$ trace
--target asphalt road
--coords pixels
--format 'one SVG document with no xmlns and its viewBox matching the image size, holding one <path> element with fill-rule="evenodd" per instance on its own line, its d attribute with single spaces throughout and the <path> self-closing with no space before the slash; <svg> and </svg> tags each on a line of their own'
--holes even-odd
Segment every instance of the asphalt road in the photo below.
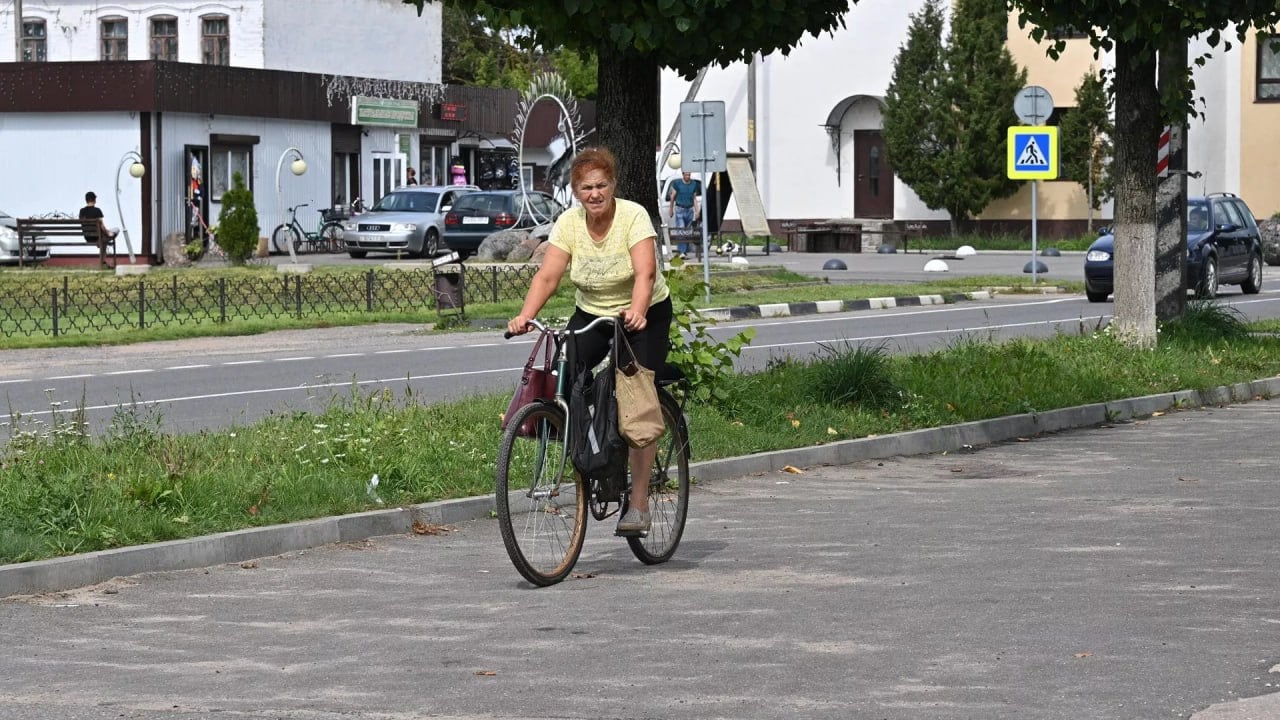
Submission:
<svg viewBox="0 0 1280 720">
<path fill-rule="evenodd" d="M 1274 540 L 1278 443 L 1265 441 L 1280 421 L 1280 400 L 1170 413 L 1150 420 L 1026 439 L 960 454 L 910 457 L 705 483 L 695 486 L 686 538 L 670 564 L 643 567 L 603 524 L 594 525 L 573 578 L 550 589 L 532 589 L 510 567 L 493 520 L 463 523 L 431 535 L 390 537 L 199 570 L 141 575 L 81 590 L 0 601 L 0 719 L 296 718 L 304 720 L 442 718 L 541 719 L 604 718 L 1143 719 L 1280 717 L 1279 545 Z"/>
<path fill-rule="evenodd" d="M 54 414 L 84 406 L 93 428 L 103 429 L 120 407 L 131 407 L 179 432 L 252 423 L 273 412 L 316 411 L 331 403 L 333 396 L 385 387 L 398 395 L 411 388 L 417 397 L 438 400 L 459 399 L 475 393 L 509 389 L 529 351 L 529 340 L 503 341 L 498 331 L 428 334 L 415 325 L 382 325 L 280 332 L 237 338 L 205 338 L 131 346 L 0 352 L 0 391 L 6 400 L 0 422 L 13 422 L 15 414 L 30 421 L 49 422 Z M 1083 297 L 1010 295 L 988 301 L 723 323 L 711 332 L 720 338 L 752 326 L 758 334 L 738 364 L 743 371 L 762 368 L 772 357 L 821 354 L 824 345 L 860 344 L 883 345 L 893 351 L 918 351 L 971 337 L 983 340 L 1091 331 L 1109 321 L 1111 303 L 1088 303 Z M 770 257 L 805 273 L 839 275 L 846 280 L 909 283 L 936 276 L 921 269 L 930 255 L 842 255 L 850 271 L 821 271 L 825 255 L 785 253 Z M 1280 317 L 1280 271 L 1269 268 L 1263 295 L 1243 296 L 1231 289 L 1222 299 L 1251 317 Z M 1023 260 L 1011 254 L 989 254 L 958 261 L 965 273 L 1000 274 L 1003 267 Z M 1081 258 L 1047 258 L 1065 274 L 1081 275 Z M 765 262 L 764 256 L 752 254 L 751 262 Z"/>
</svg>

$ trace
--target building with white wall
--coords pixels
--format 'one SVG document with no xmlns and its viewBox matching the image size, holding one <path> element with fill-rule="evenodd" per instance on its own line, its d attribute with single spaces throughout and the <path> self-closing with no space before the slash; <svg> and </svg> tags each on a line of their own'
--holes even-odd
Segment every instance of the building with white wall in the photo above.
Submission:
<svg viewBox="0 0 1280 720">
<path fill-rule="evenodd" d="M 755 171 L 764 208 L 777 233 L 779 223 L 834 219 L 943 224 L 947 213 L 928 209 L 894 174 L 881 137 L 883 100 L 891 78 L 894 59 L 906 40 L 911 14 L 920 10 L 923 0 L 862 0 L 844 16 L 845 28 L 822 36 L 804 38 L 788 56 L 777 53 L 759 58 L 756 64 Z M 1197 94 L 1204 97 L 1204 118 L 1191 122 L 1188 146 L 1189 169 L 1202 175 L 1190 184 L 1191 192 L 1229 191 L 1242 195 L 1261 218 L 1280 209 L 1280 188 L 1268 178 L 1280 159 L 1280 62 L 1260 51 L 1255 37 L 1226 54 L 1219 46 L 1207 66 L 1196 69 Z M 1016 62 L 1028 70 L 1028 83 L 1049 88 L 1058 109 L 1074 106 L 1074 91 L 1091 66 L 1107 67 L 1110 58 L 1095 59 L 1086 38 L 1068 40 L 1067 52 L 1056 62 L 1046 57 L 1044 46 L 1034 44 L 1010 14 L 1007 45 Z M 740 62 L 726 68 L 710 67 L 694 99 L 725 101 L 728 151 L 749 149 L 748 67 Z M 1040 182 L 1038 216 L 1050 235 L 1082 232 L 1088 211 L 1083 190 L 1075 181 Z M 980 225 L 1016 229 L 1030 224 L 1030 186 L 1028 182 L 1015 196 L 993 203 L 978 219 Z M 679 120 L 679 103 L 685 100 L 691 83 L 668 71 L 663 74 L 660 137 Z M 1209 47 L 1199 39 L 1191 45 L 1192 58 Z M 736 209 L 731 202 L 726 217 L 736 218 Z"/>
<path fill-rule="evenodd" d="M 305 228 L 315 227 L 320 209 L 362 198 L 368 205 L 406 180 L 406 167 L 416 167 L 422 184 L 448 184 L 450 166 L 459 160 L 471 181 L 481 180 L 483 167 L 510 160 L 517 92 L 441 85 L 441 24 L 439 3 L 428 4 L 423 16 L 398 0 L 236 0 L 118 0 L 23 1 L 23 62 L 13 62 L 17 44 L 0 42 L 0 157 L 23 173 L 0 173 L 0 208 L 17 217 L 76 213 L 87 190 L 95 191 L 111 225 L 124 225 L 134 250 L 155 257 L 165 237 L 192 233 L 199 223 L 216 224 L 221 196 L 239 170 L 254 195 L 263 237 L 287 218 L 287 207 L 309 204 L 298 216 Z M 148 172 L 140 182 L 121 172 L 130 153 L 141 156 Z M 0 38 L 14 31 L 13 3 L 0 9 Z M 308 172 L 295 178 L 287 169 L 298 154 L 307 160 Z M 92 249 L 58 247 L 54 255 L 90 255 Z M 594 124 L 594 105 L 584 103 L 584 121 Z M 199 170 L 198 194 L 190 183 L 193 166 Z M 549 140 L 551 133 L 532 127 L 530 135 Z"/>
<path fill-rule="evenodd" d="M 441 77 L 441 4 L 428 3 L 420 17 L 415 8 L 396 0 L 252 0 L 23 0 L 22 41 L 25 61 L 75 61 L 158 60 L 365 77 L 438 84 Z M 0 38 L 15 38 L 14 3 L 0 10 Z M 13 62 L 17 51 L 16 43 L 0 43 L 0 62 Z"/>
</svg>

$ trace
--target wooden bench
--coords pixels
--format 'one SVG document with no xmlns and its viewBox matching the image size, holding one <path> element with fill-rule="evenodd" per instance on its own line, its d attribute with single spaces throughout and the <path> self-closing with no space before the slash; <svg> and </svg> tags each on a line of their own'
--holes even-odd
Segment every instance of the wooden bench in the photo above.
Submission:
<svg viewBox="0 0 1280 720">
<path fill-rule="evenodd" d="M 16 229 L 18 237 L 19 265 L 22 266 L 30 250 L 32 260 L 46 259 L 49 255 L 49 248 L 55 246 L 75 246 L 92 248 L 97 251 L 97 243 L 85 239 L 86 222 L 90 224 L 96 221 L 74 218 L 17 218 Z M 116 254 L 116 236 L 108 235 L 106 242 L 113 260 Z M 100 224 L 99 232 L 105 231 L 105 224 Z M 44 258 L 39 257 L 40 250 L 44 250 Z"/>
<path fill-rule="evenodd" d="M 664 225 L 667 231 L 668 244 L 674 251 L 674 247 L 679 244 L 685 244 L 690 251 L 696 253 L 697 257 L 701 260 L 702 248 L 702 238 L 700 226 L 694 226 L 682 228 L 672 228 Z"/>
</svg>

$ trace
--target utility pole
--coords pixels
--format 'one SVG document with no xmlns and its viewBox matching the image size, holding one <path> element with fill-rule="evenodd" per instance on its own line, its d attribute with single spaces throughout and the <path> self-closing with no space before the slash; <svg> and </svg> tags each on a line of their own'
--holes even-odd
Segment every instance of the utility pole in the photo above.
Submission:
<svg viewBox="0 0 1280 720">
<path fill-rule="evenodd" d="M 748 152 L 750 156 L 753 167 L 756 166 L 756 115 L 757 55 L 753 54 L 748 65 L 747 88 L 747 110 L 748 114 L 747 127 Z"/>
<path fill-rule="evenodd" d="M 1198 278 L 1185 278 L 1187 255 L 1186 227 L 1187 217 L 1187 182 L 1188 168 L 1186 146 L 1188 126 L 1183 118 L 1169 126 L 1168 163 L 1166 172 L 1158 181 L 1156 197 L 1155 312 L 1157 320 L 1164 321 L 1180 317 L 1185 313 L 1187 286 L 1194 286 Z M 1188 63 L 1188 50 L 1186 42 L 1179 42 L 1170 47 L 1162 49 L 1158 56 L 1158 83 L 1162 94 L 1172 92 Z"/>
<path fill-rule="evenodd" d="M 22 0 L 13 0 L 14 14 L 15 62 L 22 62 L 23 19 L 23 9 Z"/>
</svg>

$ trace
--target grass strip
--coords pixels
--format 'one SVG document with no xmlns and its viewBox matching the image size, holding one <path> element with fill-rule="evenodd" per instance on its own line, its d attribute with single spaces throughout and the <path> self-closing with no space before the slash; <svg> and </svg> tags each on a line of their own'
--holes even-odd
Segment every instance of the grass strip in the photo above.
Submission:
<svg viewBox="0 0 1280 720">
<path fill-rule="evenodd" d="M 245 426 L 178 436 L 161 431 L 159 418 L 131 406 L 119 407 L 109 430 L 100 437 L 84 437 L 76 410 L 57 406 L 50 422 L 16 421 L 0 465 L 0 562 L 10 563 L 384 507 L 490 493 L 499 436 L 499 419 L 510 394 L 486 394 L 451 403 L 424 404 L 411 395 L 363 394 L 355 388 L 319 413 L 290 413 Z M 1195 304 L 1183 320 L 1162 326 L 1160 347 L 1153 351 L 1133 351 L 1114 340 L 1106 329 L 993 344 L 976 337 L 960 339 L 940 350 L 914 355 L 892 355 L 883 347 L 832 346 L 817 360 L 777 360 L 762 372 L 731 377 L 722 402 L 688 407 L 695 461 L 733 456 L 1185 389 L 1203 389 L 1280 374 L 1280 341 L 1275 320 L 1248 327 L 1219 306 Z"/>
</svg>

